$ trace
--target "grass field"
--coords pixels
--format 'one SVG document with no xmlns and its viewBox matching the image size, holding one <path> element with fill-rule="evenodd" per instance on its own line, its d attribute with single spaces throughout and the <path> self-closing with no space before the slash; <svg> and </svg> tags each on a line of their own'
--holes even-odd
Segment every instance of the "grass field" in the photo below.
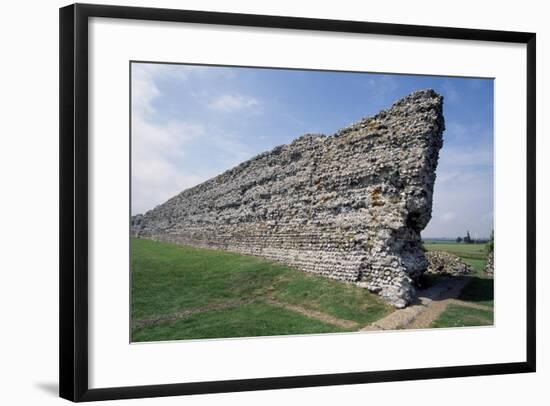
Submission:
<svg viewBox="0 0 550 406">
<path fill-rule="evenodd" d="M 486 257 L 487 253 L 485 244 L 470 244 L 446 242 L 447 243 L 425 243 L 424 246 L 428 251 L 444 251 L 458 256 L 465 262 L 472 266 L 474 271 L 472 275 L 468 277 L 470 280 L 461 293 L 458 299 L 479 305 L 486 306 L 490 308 L 494 308 L 494 284 L 492 278 L 488 278 L 484 271 L 486 263 Z M 432 327 L 451 327 L 481 325 L 493 325 L 493 311 L 474 309 L 468 307 L 456 305 L 451 305 L 442 313 L 438 320 L 433 323 Z"/>
<path fill-rule="evenodd" d="M 394 309 L 375 295 L 355 286 L 304 273 L 283 265 L 255 257 L 214 250 L 200 249 L 139 239 L 132 239 L 132 341 L 150 341 L 201 338 L 212 338 L 338 332 L 350 331 L 374 321 L 390 313 Z M 344 325 L 332 322 L 331 317 L 349 322 Z M 175 317 L 182 314 L 186 317 Z"/>
<path fill-rule="evenodd" d="M 425 242 L 424 247 L 429 251 L 444 251 L 459 256 L 464 259 L 464 258 L 475 259 L 484 261 L 487 255 L 486 246 L 485 244 L 471 244 L 459 243 L 447 242 L 443 243 L 435 242 Z"/>
<path fill-rule="evenodd" d="M 493 311 L 478 309 L 452 304 L 447 307 L 447 308 L 432 325 L 432 327 L 459 327 L 478 326 L 493 325 Z"/>
<path fill-rule="evenodd" d="M 261 302 L 257 302 L 223 310 L 213 310 L 176 320 L 138 329 L 133 332 L 133 341 L 156 341 L 232 337 L 263 336 L 281 334 L 301 334 L 339 332 L 347 330 L 335 326 L 302 316 L 286 310 Z"/>
<path fill-rule="evenodd" d="M 378 296 L 356 286 L 305 273 L 284 265 L 259 258 L 216 250 L 201 249 L 134 238 L 131 243 L 132 281 L 132 342 L 301 334 L 355 331 L 393 312 L 394 308 L 387 304 Z M 487 307 L 479 309 L 450 304 L 431 327 L 449 327 L 492 324 L 493 281 L 485 276 L 483 271 L 485 264 L 484 245 L 425 243 L 426 250 L 441 250 L 456 254 L 471 265 L 475 271 L 458 299 Z M 437 283 L 437 277 L 426 279 L 427 283 Z"/>
</svg>

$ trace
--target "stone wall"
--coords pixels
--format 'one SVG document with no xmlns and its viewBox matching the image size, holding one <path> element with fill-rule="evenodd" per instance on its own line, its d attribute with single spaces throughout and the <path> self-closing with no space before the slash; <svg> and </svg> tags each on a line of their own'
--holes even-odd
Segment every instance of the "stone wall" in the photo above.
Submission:
<svg viewBox="0 0 550 406">
<path fill-rule="evenodd" d="M 273 259 L 305 271 L 344 281 L 356 283 L 380 294 L 397 307 L 404 307 L 415 297 L 414 282 L 426 269 L 427 263 L 421 247 L 420 232 L 431 218 L 433 188 L 444 123 L 442 111 L 442 97 L 432 90 L 423 90 L 411 94 L 375 116 L 364 119 L 329 136 L 306 134 L 291 143 L 261 154 L 205 182 L 184 191 L 143 215 L 132 218 L 132 234 L 139 237 L 200 247 L 215 248 Z"/>
<path fill-rule="evenodd" d="M 433 251 L 425 253 L 428 264 L 426 272 L 431 274 L 460 276 L 467 275 L 473 272 L 472 267 L 466 263 L 459 257 L 453 254 L 441 251 Z"/>
<path fill-rule="evenodd" d="M 487 257 L 487 260 L 485 270 L 488 276 L 493 277 L 494 277 L 494 252 L 490 252 Z"/>
</svg>

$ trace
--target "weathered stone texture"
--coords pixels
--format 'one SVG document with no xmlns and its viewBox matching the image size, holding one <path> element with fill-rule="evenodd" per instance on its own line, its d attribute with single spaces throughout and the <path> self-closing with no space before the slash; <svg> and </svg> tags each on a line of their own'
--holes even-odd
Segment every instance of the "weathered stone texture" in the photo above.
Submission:
<svg viewBox="0 0 550 406">
<path fill-rule="evenodd" d="M 462 259 L 455 255 L 440 251 L 432 251 L 425 254 L 428 263 L 427 272 L 434 274 L 441 274 L 458 276 L 470 274 L 473 270 L 470 265 L 466 264 Z"/>
<path fill-rule="evenodd" d="M 286 263 L 301 270 L 348 282 L 355 282 L 379 293 L 397 307 L 404 307 L 415 295 L 413 283 L 428 266 L 421 247 L 420 232 L 431 218 L 433 188 L 444 123 L 442 111 L 442 97 L 432 90 L 417 91 L 398 101 L 390 108 L 328 136 L 307 134 L 300 137 L 288 145 L 283 145 L 261 154 L 201 184 L 186 190 L 145 214 L 133 218 L 132 233 L 139 237 L 195 246 L 221 249 L 260 256 Z"/>
<path fill-rule="evenodd" d="M 490 252 L 487 257 L 487 259 L 485 271 L 490 277 L 494 277 L 494 252 Z"/>
</svg>

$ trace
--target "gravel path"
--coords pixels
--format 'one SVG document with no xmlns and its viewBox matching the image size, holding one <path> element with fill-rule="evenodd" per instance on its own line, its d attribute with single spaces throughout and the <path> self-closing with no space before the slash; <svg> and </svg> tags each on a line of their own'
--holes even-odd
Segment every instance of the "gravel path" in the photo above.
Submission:
<svg viewBox="0 0 550 406">
<path fill-rule="evenodd" d="M 430 328 L 432 324 L 451 303 L 459 304 L 464 306 L 486 310 L 493 310 L 490 307 L 462 301 L 456 299 L 469 281 L 465 278 L 447 278 L 436 285 L 418 292 L 418 299 L 417 303 L 401 310 L 397 310 L 384 318 L 370 324 L 361 329 L 361 331 L 391 330 L 400 329 L 417 329 Z"/>
</svg>

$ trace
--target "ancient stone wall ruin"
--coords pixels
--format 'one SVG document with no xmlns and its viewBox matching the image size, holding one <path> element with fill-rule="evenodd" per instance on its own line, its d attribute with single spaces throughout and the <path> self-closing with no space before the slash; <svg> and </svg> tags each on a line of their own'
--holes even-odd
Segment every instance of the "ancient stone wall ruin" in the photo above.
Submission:
<svg viewBox="0 0 550 406">
<path fill-rule="evenodd" d="M 487 257 L 487 260 L 485 270 L 488 276 L 493 277 L 494 277 L 494 252 L 490 252 Z"/>
<path fill-rule="evenodd" d="M 473 271 L 472 267 L 456 255 L 442 251 L 433 251 L 424 253 L 428 264 L 426 271 L 428 273 L 439 275 L 446 275 L 461 276 L 471 274 Z"/>
<path fill-rule="evenodd" d="M 432 90 L 422 90 L 414 93 L 398 101 L 388 109 L 341 130 L 331 136 L 306 134 L 291 143 L 261 154 L 205 182 L 186 190 L 143 215 L 134 216 L 132 220 L 132 234 L 139 237 L 193 246 L 221 249 L 273 259 L 305 271 L 344 281 L 353 282 L 379 293 L 397 307 L 406 306 L 415 295 L 414 282 L 426 269 L 427 263 L 421 247 L 420 233 L 431 218 L 433 187 L 444 125 L 442 110 L 442 97 Z"/>
</svg>

